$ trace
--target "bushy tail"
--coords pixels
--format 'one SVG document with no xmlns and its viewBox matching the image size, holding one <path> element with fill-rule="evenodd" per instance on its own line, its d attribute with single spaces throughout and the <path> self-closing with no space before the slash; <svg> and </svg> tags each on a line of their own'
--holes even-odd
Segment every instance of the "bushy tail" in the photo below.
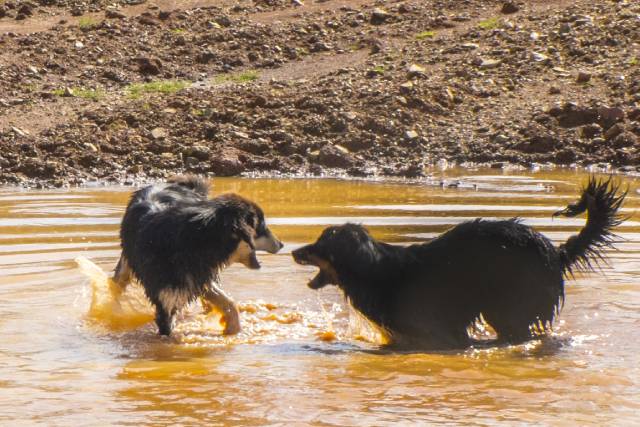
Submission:
<svg viewBox="0 0 640 427">
<path fill-rule="evenodd" d="M 600 261 L 604 261 L 604 249 L 612 247 L 616 235 L 611 230 L 625 220 L 618 212 L 628 191 L 620 192 L 620 182 L 614 182 L 611 178 L 599 180 L 592 176 L 583 191 L 580 199 L 576 204 L 571 204 L 565 209 L 554 214 L 554 216 L 562 215 L 570 218 L 587 211 L 587 222 L 578 235 L 571 236 L 559 249 L 564 273 L 571 275 L 575 269 L 582 270 L 593 270 Z"/>
</svg>

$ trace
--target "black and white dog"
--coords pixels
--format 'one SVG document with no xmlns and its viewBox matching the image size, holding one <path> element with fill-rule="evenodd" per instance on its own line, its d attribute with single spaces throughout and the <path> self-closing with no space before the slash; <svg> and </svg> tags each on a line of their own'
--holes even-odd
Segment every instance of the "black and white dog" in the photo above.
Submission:
<svg viewBox="0 0 640 427">
<path fill-rule="evenodd" d="M 236 194 L 225 194 L 208 199 L 209 186 L 206 180 L 193 176 L 175 177 L 166 183 L 149 186 L 134 192 L 125 211 L 120 230 L 122 254 L 115 270 L 113 280 L 123 290 L 133 277 L 143 285 L 147 296 L 156 308 L 156 321 L 160 335 L 171 335 L 174 314 L 188 303 L 200 297 L 208 309 L 216 307 L 222 311 L 225 323 L 225 335 L 240 332 L 239 312 L 235 304 L 218 286 L 220 272 L 225 266 L 238 262 L 251 269 L 261 268 L 255 253 L 258 249 L 273 253 L 279 252 L 283 245 L 266 226 L 263 212 L 257 204 Z"/>
<path fill-rule="evenodd" d="M 481 316 L 497 332 L 499 341 L 510 343 L 520 343 L 549 330 L 564 300 L 564 279 L 577 269 L 589 270 L 604 257 L 603 249 L 613 244 L 612 228 L 623 221 L 618 213 L 626 193 L 619 194 L 619 186 L 609 180 L 599 181 L 592 178 L 584 190 L 578 202 L 555 214 L 572 217 L 587 211 L 588 217 L 584 229 L 556 248 L 549 239 L 515 219 L 498 221 L 476 220 L 460 224 L 427 243 L 401 247 L 377 241 L 361 225 L 349 224 L 325 229 L 316 242 L 293 251 L 295 262 L 319 267 L 319 272 L 307 285 L 315 290 L 330 284 L 337 285 L 357 310 L 386 331 L 395 345 L 432 349 L 462 348 L 473 344 L 467 329 Z"/>
</svg>

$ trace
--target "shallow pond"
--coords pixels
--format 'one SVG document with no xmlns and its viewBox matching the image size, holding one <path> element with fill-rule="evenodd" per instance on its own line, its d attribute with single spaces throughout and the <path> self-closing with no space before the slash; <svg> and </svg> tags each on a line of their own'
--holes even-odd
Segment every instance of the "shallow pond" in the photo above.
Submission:
<svg viewBox="0 0 640 427">
<path fill-rule="evenodd" d="M 117 228 L 131 188 L 79 189 L 60 191 L 0 191 L 0 424 L 93 425 L 196 425 L 292 425 L 423 425 L 434 422 L 493 424 L 500 422 L 566 425 L 637 424 L 640 411 L 640 213 L 640 182 L 625 178 L 631 188 L 624 212 L 632 218 L 619 228 L 618 251 L 609 251 L 610 263 L 600 275 L 581 276 L 567 285 L 567 300 L 553 336 L 521 346 L 432 354 L 405 354 L 380 351 L 375 333 L 351 312 L 333 286 L 316 293 L 305 286 L 315 269 L 294 264 L 289 252 L 302 243 L 314 240 L 326 225 L 352 221 L 366 224 L 378 238 L 400 243 L 421 241 L 471 217 L 521 217 L 559 243 L 584 224 L 584 218 L 551 220 L 551 213 L 575 199 L 587 174 L 564 171 L 496 175 L 496 171 L 443 172 L 443 186 L 379 181 L 216 179 L 213 192 L 236 191 L 260 202 L 274 231 L 287 244 L 280 255 L 260 255 L 264 267 L 257 272 L 234 266 L 223 273 L 224 288 L 242 305 L 243 333 L 234 337 L 220 337 L 218 318 L 205 316 L 196 303 L 181 315 L 174 339 L 157 338 L 148 307 L 139 289 L 131 288 L 120 305 L 109 296 L 102 272 L 112 270 L 118 255 Z M 329 331 L 336 333 L 336 341 L 322 341 Z M 85 256 L 82 272 L 74 259 Z"/>
</svg>

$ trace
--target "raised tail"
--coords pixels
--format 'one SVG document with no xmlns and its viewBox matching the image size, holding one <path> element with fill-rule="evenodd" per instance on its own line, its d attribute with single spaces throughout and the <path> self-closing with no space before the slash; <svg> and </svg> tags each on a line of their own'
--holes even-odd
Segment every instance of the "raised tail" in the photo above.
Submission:
<svg viewBox="0 0 640 427">
<path fill-rule="evenodd" d="M 570 237 L 559 249 L 564 274 L 572 274 L 575 269 L 582 270 L 593 270 L 600 261 L 604 261 L 604 249 L 612 247 L 616 235 L 611 230 L 625 220 L 618 212 L 626 196 L 627 191 L 620 192 L 620 183 L 614 181 L 610 178 L 599 180 L 592 176 L 583 191 L 580 199 L 577 203 L 568 205 L 564 210 L 557 212 L 552 216 L 560 216 L 573 217 L 587 211 L 587 221 L 579 234 Z"/>
</svg>

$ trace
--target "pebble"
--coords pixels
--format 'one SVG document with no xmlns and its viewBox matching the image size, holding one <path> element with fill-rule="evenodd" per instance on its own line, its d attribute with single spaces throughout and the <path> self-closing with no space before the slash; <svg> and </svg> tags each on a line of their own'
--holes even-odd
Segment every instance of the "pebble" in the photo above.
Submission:
<svg viewBox="0 0 640 427">
<path fill-rule="evenodd" d="M 155 139 L 157 140 L 166 138 L 168 135 L 167 131 L 163 128 L 157 127 L 159 128 L 154 128 L 151 132 L 151 136 Z"/>
<path fill-rule="evenodd" d="M 592 76 L 590 73 L 582 71 L 579 71 L 576 80 L 579 83 L 586 83 L 590 81 Z"/>
</svg>

